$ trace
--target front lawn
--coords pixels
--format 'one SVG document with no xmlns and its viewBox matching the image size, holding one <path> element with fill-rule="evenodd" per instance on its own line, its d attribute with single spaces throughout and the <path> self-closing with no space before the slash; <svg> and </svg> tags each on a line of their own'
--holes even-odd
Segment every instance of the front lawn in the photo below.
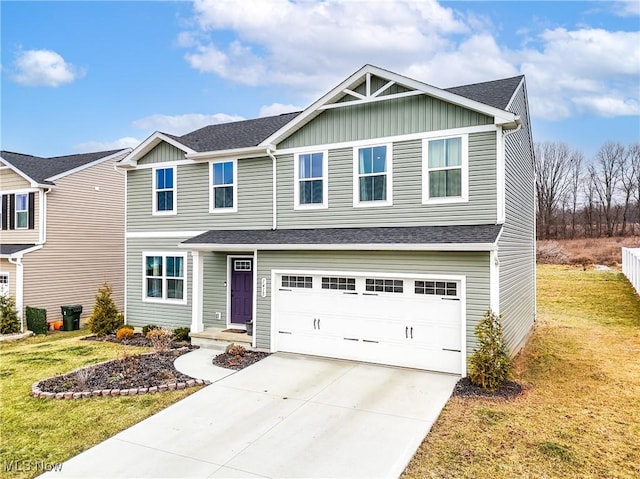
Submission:
<svg viewBox="0 0 640 479">
<path fill-rule="evenodd" d="M 640 478 L 640 300 L 622 274 L 561 266 L 539 265 L 538 270 L 538 325 L 529 343 L 515 361 L 515 379 L 527 388 L 524 394 L 515 400 L 452 398 L 403 474 L 402 478 L 489 478 L 493 479 L 530 478 Z"/>
<path fill-rule="evenodd" d="M 42 472 L 43 465 L 52 465 L 61 462 L 123 430 L 199 389 L 195 388 L 138 396 L 110 397 L 73 400 L 55 400 L 35 399 L 29 396 L 32 384 L 38 380 L 68 372 L 86 365 L 121 357 L 126 353 L 123 345 L 105 342 L 82 341 L 78 338 L 88 333 L 84 330 L 33 337 L 22 341 L 0 343 L 0 455 L 2 459 L 1 477 L 22 478 L 33 477 Z M 128 348 L 128 354 L 139 352 L 149 352 L 146 348 Z"/>
</svg>

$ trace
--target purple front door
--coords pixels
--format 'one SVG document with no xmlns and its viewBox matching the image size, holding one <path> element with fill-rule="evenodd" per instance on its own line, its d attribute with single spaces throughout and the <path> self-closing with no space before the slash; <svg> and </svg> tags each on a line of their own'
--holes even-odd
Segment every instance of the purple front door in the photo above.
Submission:
<svg viewBox="0 0 640 479">
<path fill-rule="evenodd" d="M 231 312 L 230 316 L 232 324 L 243 324 L 252 320 L 253 304 L 253 282 L 252 259 L 241 259 L 233 258 L 231 262 L 232 263 L 231 282 Z"/>
</svg>

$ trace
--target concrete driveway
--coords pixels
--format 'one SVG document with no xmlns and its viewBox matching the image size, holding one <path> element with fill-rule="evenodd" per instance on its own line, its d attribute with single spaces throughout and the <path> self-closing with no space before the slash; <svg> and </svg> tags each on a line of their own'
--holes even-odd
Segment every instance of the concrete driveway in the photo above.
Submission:
<svg viewBox="0 0 640 479">
<path fill-rule="evenodd" d="M 323 477 L 398 477 L 437 418 L 452 392 L 458 376 L 298 355 L 277 353 L 241 371 L 229 374 L 211 385 L 64 463 L 61 472 L 49 472 L 45 477 L 213 477 Z"/>
</svg>

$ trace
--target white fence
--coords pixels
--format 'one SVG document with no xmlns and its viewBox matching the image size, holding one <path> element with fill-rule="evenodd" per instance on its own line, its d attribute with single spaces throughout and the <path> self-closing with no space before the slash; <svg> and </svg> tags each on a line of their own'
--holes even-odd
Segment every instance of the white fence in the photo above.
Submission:
<svg viewBox="0 0 640 479">
<path fill-rule="evenodd" d="M 626 248 L 622 247 L 622 271 L 629 280 L 637 292 L 640 294 L 640 248 Z"/>
</svg>

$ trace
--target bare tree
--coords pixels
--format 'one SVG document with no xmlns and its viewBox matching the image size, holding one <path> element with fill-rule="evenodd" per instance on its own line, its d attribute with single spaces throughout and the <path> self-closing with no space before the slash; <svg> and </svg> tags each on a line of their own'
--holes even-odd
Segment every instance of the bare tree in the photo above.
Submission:
<svg viewBox="0 0 640 479">
<path fill-rule="evenodd" d="M 589 166 L 589 172 L 593 182 L 597 196 L 602 207 L 602 212 L 605 222 L 606 230 L 605 228 L 606 235 L 610 237 L 614 235 L 615 231 L 617 216 L 617 210 L 614 203 L 614 197 L 617 191 L 620 180 L 620 160 L 625 153 L 625 149 L 620 143 L 606 142 L 597 153 L 593 164 Z"/>
<path fill-rule="evenodd" d="M 623 197 L 621 235 L 625 236 L 629 214 L 633 208 L 632 202 L 635 198 L 636 191 L 639 185 L 637 166 L 638 160 L 634 156 L 640 156 L 640 144 L 636 144 L 628 147 L 619 159 L 620 178 L 621 190 Z M 632 235 L 634 230 L 634 225 L 632 225 Z"/>
<path fill-rule="evenodd" d="M 582 164 L 583 166 L 583 156 L 582 152 L 576 150 L 572 153 L 571 160 L 570 178 L 569 181 L 570 185 L 568 193 L 570 199 L 571 211 L 571 229 L 570 236 L 572 240 L 575 236 L 576 230 L 579 189 L 583 179 Z"/>
<path fill-rule="evenodd" d="M 565 198 L 569 185 L 569 174 L 571 163 L 571 153 L 569 147 L 564 143 L 554 142 L 535 143 L 536 188 L 537 198 L 537 230 L 540 238 L 547 239 L 551 237 L 552 227 L 555 223 L 555 215 L 559 206 Z"/>
</svg>

